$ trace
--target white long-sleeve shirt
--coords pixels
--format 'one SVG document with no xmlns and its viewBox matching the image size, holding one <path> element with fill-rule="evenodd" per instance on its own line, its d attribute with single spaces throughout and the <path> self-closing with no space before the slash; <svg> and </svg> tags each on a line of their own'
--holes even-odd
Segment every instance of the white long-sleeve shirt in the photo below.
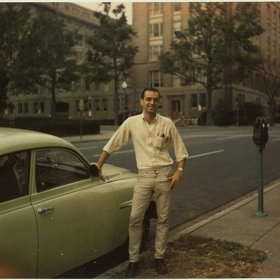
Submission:
<svg viewBox="0 0 280 280">
<path fill-rule="evenodd" d="M 149 125 L 142 112 L 142 114 L 128 118 L 119 128 L 102 150 L 105 150 L 109 155 L 121 149 L 131 138 L 133 143 L 136 157 L 137 168 L 140 169 L 163 166 L 172 165 L 174 161 L 171 157 L 168 151 L 168 145 L 169 143 L 173 144 L 175 157 L 177 162 L 185 159 L 188 157 L 188 153 L 180 135 L 174 124 L 170 119 L 157 114 L 154 120 Z"/>
</svg>

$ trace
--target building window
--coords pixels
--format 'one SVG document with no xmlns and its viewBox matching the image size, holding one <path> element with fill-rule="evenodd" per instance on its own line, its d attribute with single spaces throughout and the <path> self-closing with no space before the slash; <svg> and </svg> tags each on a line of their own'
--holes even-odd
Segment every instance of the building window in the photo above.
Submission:
<svg viewBox="0 0 280 280">
<path fill-rule="evenodd" d="M 79 15 L 79 9 L 75 8 L 73 8 L 72 11 L 75 15 Z"/>
<path fill-rule="evenodd" d="M 173 76 L 173 87 L 180 87 L 181 85 L 181 80 L 178 76 L 174 75 Z"/>
<path fill-rule="evenodd" d="M 76 100 L 76 110 L 77 112 L 82 111 L 88 111 L 89 109 L 89 103 L 90 103 L 89 99 L 78 99 L 80 100 Z"/>
<path fill-rule="evenodd" d="M 78 100 L 76 100 L 76 112 L 79 112 L 80 110 L 80 101 Z"/>
<path fill-rule="evenodd" d="M 203 93 L 199 95 L 199 105 L 201 105 L 201 107 L 206 107 L 206 93 Z"/>
<path fill-rule="evenodd" d="M 181 21 L 174 21 L 173 24 L 173 34 L 175 38 L 175 32 L 177 31 L 181 31 Z"/>
<path fill-rule="evenodd" d="M 174 13 L 175 12 L 181 11 L 181 3 L 179 2 L 175 2 L 173 5 L 174 9 Z"/>
<path fill-rule="evenodd" d="M 39 111 L 38 102 L 34 102 L 34 114 L 38 114 Z"/>
<path fill-rule="evenodd" d="M 199 81 L 203 83 L 206 83 L 207 82 L 206 71 L 207 70 L 201 69 L 197 69 L 195 70 L 196 76 L 197 77 L 195 77 L 197 81 Z"/>
<path fill-rule="evenodd" d="M 161 45 L 159 46 L 150 46 L 150 51 L 149 55 L 150 59 L 158 59 L 158 57 L 162 52 L 162 47 Z"/>
<path fill-rule="evenodd" d="M 83 12 L 83 17 L 88 18 L 90 17 L 89 13 L 85 12 Z"/>
<path fill-rule="evenodd" d="M 159 37 L 161 37 L 163 33 L 163 24 L 161 23 L 157 23 L 159 24 L 154 24 L 150 25 L 150 38 Z"/>
<path fill-rule="evenodd" d="M 99 99 L 95 99 L 94 102 L 95 111 L 100 111 L 100 100 Z"/>
<path fill-rule="evenodd" d="M 104 85 L 103 83 L 103 91 L 109 91 L 110 90 L 110 86 L 109 83 L 105 83 Z"/>
<path fill-rule="evenodd" d="M 197 99 L 197 94 L 191 94 L 191 102 L 190 103 L 192 108 L 197 107 L 198 104 Z"/>
<path fill-rule="evenodd" d="M 22 103 L 18 103 L 18 114 L 23 114 L 23 107 Z"/>
<path fill-rule="evenodd" d="M 199 104 L 202 107 L 206 107 L 206 93 L 201 93 L 203 94 L 191 94 L 191 101 L 190 103 L 192 108 L 197 108 Z"/>
<path fill-rule="evenodd" d="M 84 99 L 84 106 L 83 110 L 86 111 L 88 111 L 89 107 L 89 100 L 88 99 Z"/>
<path fill-rule="evenodd" d="M 85 87 L 85 91 L 90 91 L 90 83 L 89 78 L 85 78 L 84 81 Z"/>
<path fill-rule="evenodd" d="M 39 113 L 44 113 L 45 111 L 45 107 L 44 102 L 40 102 Z"/>
<path fill-rule="evenodd" d="M 108 109 L 108 104 L 107 99 L 102 99 L 102 103 L 103 111 L 107 111 Z"/>
<path fill-rule="evenodd" d="M 83 59 L 83 53 L 81 52 L 76 52 L 75 55 L 75 59 L 78 61 L 82 61 Z"/>
<path fill-rule="evenodd" d="M 157 15 L 162 14 L 162 4 L 159 2 L 153 2 L 155 3 L 150 3 L 149 5 L 150 15 Z"/>
<path fill-rule="evenodd" d="M 67 10 L 69 10 L 69 5 L 65 5 L 65 10 L 69 11 Z"/>
<path fill-rule="evenodd" d="M 24 103 L 24 114 L 27 114 L 29 110 L 28 109 L 28 103 Z"/>
<path fill-rule="evenodd" d="M 100 90 L 100 83 L 95 83 L 95 90 L 98 90 L 96 91 Z"/>
<path fill-rule="evenodd" d="M 151 87 L 162 87 L 163 85 L 161 72 L 157 70 L 155 71 L 150 71 L 149 74 L 149 83 Z"/>
</svg>

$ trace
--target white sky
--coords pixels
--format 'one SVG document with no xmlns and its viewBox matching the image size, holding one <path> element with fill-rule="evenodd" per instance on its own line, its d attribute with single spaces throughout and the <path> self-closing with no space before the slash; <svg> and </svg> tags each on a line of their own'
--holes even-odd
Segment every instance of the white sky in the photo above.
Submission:
<svg viewBox="0 0 280 280">
<path fill-rule="evenodd" d="M 125 14 L 127 18 L 129 24 L 133 23 L 132 22 L 132 2 L 128 2 L 124 1 L 122 2 L 117 2 L 113 1 L 111 5 L 112 5 L 112 8 L 115 8 L 117 5 L 122 4 L 125 6 Z M 84 3 L 84 0 L 79 2 L 73 2 L 84 7 L 88 8 L 92 10 L 98 11 L 102 11 L 103 10 L 103 6 L 99 7 L 99 5 L 103 2 L 101 1 L 85 1 Z"/>
</svg>

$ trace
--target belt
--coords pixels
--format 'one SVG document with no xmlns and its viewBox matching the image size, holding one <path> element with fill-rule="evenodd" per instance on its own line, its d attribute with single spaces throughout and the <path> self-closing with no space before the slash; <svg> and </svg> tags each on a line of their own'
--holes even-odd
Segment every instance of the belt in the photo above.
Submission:
<svg viewBox="0 0 280 280">
<path fill-rule="evenodd" d="M 168 170 L 173 167 L 170 165 L 168 166 L 158 166 L 145 169 L 139 169 L 138 172 L 140 174 L 156 174 L 162 171 Z"/>
</svg>

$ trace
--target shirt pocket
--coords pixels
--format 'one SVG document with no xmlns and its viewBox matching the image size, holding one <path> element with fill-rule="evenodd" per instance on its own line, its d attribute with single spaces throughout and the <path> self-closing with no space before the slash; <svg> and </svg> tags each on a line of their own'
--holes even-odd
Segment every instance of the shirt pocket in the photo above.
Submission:
<svg viewBox="0 0 280 280">
<path fill-rule="evenodd" d="M 168 143 L 169 137 L 163 136 L 156 136 L 158 137 L 154 138 L 154 147 L 158 149 L 159 150 L 165 149 L 166 148 Z"/>
</svg>

